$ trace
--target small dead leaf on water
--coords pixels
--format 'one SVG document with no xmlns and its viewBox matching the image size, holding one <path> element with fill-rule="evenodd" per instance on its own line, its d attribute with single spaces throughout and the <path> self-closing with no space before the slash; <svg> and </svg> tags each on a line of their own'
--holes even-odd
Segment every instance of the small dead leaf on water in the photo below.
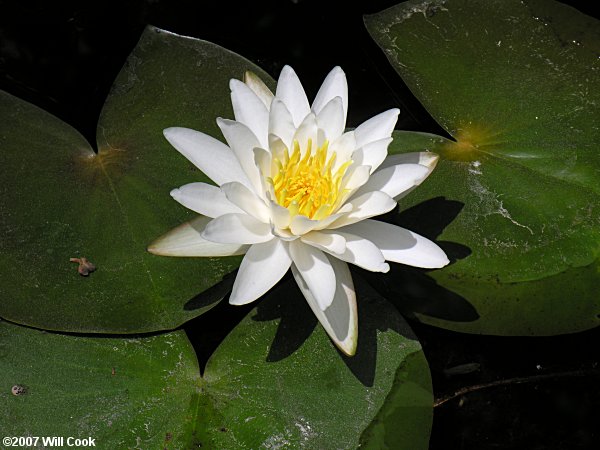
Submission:
<svg viewBox="0 0 600 450">
<path fill-rule="evenodd" d="M 75 262 L 79 264 L 78 269 L 78 273 L 83 276 L 87 276 L 92 272 L 96 270 L 96 266 L 90 261 L 86 258 L 85 257 L 77 258 L 73 257 L 75 258 L 70 258 L 70 262 Z"/>
</svg>

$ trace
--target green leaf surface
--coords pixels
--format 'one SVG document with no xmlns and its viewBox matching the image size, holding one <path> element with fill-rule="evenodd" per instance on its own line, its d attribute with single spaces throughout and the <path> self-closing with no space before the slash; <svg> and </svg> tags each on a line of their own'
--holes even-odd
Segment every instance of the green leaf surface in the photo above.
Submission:
<svg viewBox="0 0 600 450">
<path fill-rule="evenodd" d="M 96 437 L 97 448 L 176 449 L 199 448 L 222 449 L 295 448 L 313 449 L 336 448 L 394 448 L 427 449 L 432 420 L 432 390 L 429 369 L 419 343 L 396 309 L 365 284 L 359 291 L 359 346 L 355 357 L 346 357 L 337 350 L 319 324 L 291 279 L 264 299 L 226 338 L 211 357 L 201 379 L 193 351 L 182 331 L 140 338 L 87 337 L 55 334 L 0 322 L 0 383 L 3 408 L 0 412 L 0 427 L 6 435 Z M 26 389 L 22 395 L 12 395 L 11 390 L 16 384 Z"/>
<path fill-rule="evenodd" d="M 64 440 L 63 448 L 67 448 L 67 437 L 95 439 L 95 449 L 188 449 L 195 411 L 191 409 L 197 386 L 198 367 L 193 349 L 183 331 L 139 338 L 86 337 L 56 334 L 0 322 L 0 427 L 4 436 L 63 436 Z M 33 448 L 47 448 L 40 439 Z M 18 395 L 13 394 L 13 387 L 20 387 L 23 391 Z"/>
<path fill-rule="evenodd" d="M 413 277 L 397 267 L 408 283 L 387 283 L 384 295 L 401 298 L 405 312 L 411 311 L 424 322 L 464 332 L 516 335 L 544 335 L 573 332 L 598 326 L 600 317 L 600 172 L 598 112 L 600 97 L 597 21 L 552 1 L 521 2 L 517 0 L 487 1 L 450 0 L 425 2 L 406 2 L 365 19 L 367 28 L 411 90 L 455 141 L 418 133 L 396 133 L 391 153 L 430 149 L 442 157 L 430 179 L 401 202 L 402 213 L 393 220 L 442 242 L 454 263 L 444 269 Z"/>
<path fill-rule="evenodd" d="M 172 147 L 162 135 L 162 129 L 172 126 L 191 127 L 221 138 L 215 122 L 216 116 L 232 117 L 228 83 L 231 78 L 241 78 L 246 70 L 252 70 L 266 80 L 271 79 L 257 67 L 241 57 L 211 43 L 175 35 L 149 26 L 115 82 L 101 114 L 97 130 L 98 154 L 77 131 L 45 112 L 5 93 L 0 93 L 0 140 L 3 157 L 1 170 L 4 187 L 0 193 L 0 294 L 0 316 L 18 323 L 53 330 L 86 332 L 129 333 L 172 328 L 206 311 L 226 293 L 227 287 L 206 291 L 239 265 L 240 258 L 163 258 L 146 253 L 146 246 L 160 235 L 196 215 L 176 203 L 169 195 L 170 190 L 186 183 L 209 180 Z M 85 278 L 79 275 L 72 257 L 86 257 L 98 269 Z"/>
<path fill-rule="evenodd" d="M 203 379 L 203 396 L 199 400 L 199 441 L 204 448 L 234 449 L 289 448 L 321 449 L 330 448 L 386 448 L 427 449 L 432 419 L 432 396 L 429 370 L 420 345 L 404 320 L 392 306 L 358 280 L 359 338 L 357 353 L 354 357 L 346 357 L 337 351 L 316 319 L 292 281 L 287 282 L 266 297 L 229 335 L 208 362 Z"/>
</svg>

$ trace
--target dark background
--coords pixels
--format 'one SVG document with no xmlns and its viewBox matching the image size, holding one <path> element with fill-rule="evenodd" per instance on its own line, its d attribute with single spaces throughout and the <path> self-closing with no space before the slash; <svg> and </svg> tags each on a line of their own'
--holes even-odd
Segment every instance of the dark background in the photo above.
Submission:
<svg viewBox="0 0 600 450">
<path fill-rule="evenodd" d="M 309 0 L 229 1 L 158 0 L 57 2 L 53 1 L 23 2 L 0 0 L 0 88 L 42 107 L 78 129 L 94 144 L 97 118 L 113 81 L 146 24 L 215 42 L 248 58 L 276 77 L 284 64 L 291 64 L 299 74 L 309 97 L 313 97 L 326 73 L 336 64 L 346 71 L 350 86 L 349 126 L 354 126 L 378 112 L 398 105 L 402 111 L 397 128 L 445 134 L 408 91 L 364 29 L 361 15 L 376 12 L 395 4 L 398 0 L 374 0 L 357 3 Z M 412 323 L 415 332 L 421 341 L 431 367 L 436 400 L 431 449 L 600 449 L 600 380 L 598 363 L 599 329 L 573 335 L 538 338 L 511 338 L 465 335 Z M 204 340 L 198 352 L 202 366 L 210 352 L 207 339 L 215 346 L 248 310 L 221 304 L 214 310 L 185 326 L 193 341 Z M 598 17 L 594 1 L 568 1 L 583 12 Z M 231 317 L 231 324 L 215 323 L 212 318 L 224 315 Z M 453 398 L 448 398 L 461 389 L 471 390 Z M 202 336 L 193 330 L 204 330 Z"/>
</svg>

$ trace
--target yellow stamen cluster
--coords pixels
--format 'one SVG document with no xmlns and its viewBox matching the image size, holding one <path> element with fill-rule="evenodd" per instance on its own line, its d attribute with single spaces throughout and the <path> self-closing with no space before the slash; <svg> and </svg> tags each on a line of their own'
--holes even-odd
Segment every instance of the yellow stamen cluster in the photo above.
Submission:
<svg viewBox="0 0 600 450">
<path fill-rule="evenodd" d="M 309 140 L 307 149 L 302 157 L 299 142 L 294 141 L 292 154 L 286 149 L 281 160 L 275 158 L 273 162 L 275 166 L 273 177 L 269 179 L 273 186 L 277 203 L 291 211 L 292 215 L 300 214 L 316 220 L 329 216 L 337 206 L 342 196 L 340 191 L 342 179 L 352 161 L 348 161 L 343 164 L 333 173 L 333 167 L 336 157 L 335 152 L 327 160 L 328 146 L 327 141 L 313 153 L 311 140 Z"/>
</svg>

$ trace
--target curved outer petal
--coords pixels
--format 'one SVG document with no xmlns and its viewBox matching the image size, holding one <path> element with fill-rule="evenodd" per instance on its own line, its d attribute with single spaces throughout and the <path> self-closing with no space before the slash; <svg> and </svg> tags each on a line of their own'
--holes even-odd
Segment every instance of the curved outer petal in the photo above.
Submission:
<svg viewBox="0 0 600 450">
<path fill-rule="evenodd" d="M 406 229 L 390 224 L 373 220 L 366 220 L 350 225 L 339 230 L 345 232 L 355 234 L 371 241 L 380 249 L 386 260 L 392 261 L 417 267 L 428 268 L 439 268 L 447 265 L 449 261 L 445 253 L 438 245 L 426 238 Z"/>
<path fill-rule="evenodd" d="M 247 252 L 248 246 L 237 244 L 222 244 L 208 241 L 201 237 L 201 233 L 210 221 L 207 217 L 200 216 L 190 221 L 184 223 L 166 233 L 153 242 L 148 246 L 147 251 L 156 255 L 167 256 L 190 257 L 211 257 L 241 255 Z"/>
<path fill-rule="evenodd" d="M 244 82 L 257 96 L 263 103 L 267 109 L 270 109 L 271 103 L 274 97 L 274 95 L 270 89 L 266 85 L 256 74 L 250 71 L 246 71 L 244 75 Z"/>
<path fill-rule="evenodd" d="M 334 229 L 339 228 L 371 217 L 383 214 L 390 211 L 396 206 L 396 202 L 389 196 L 382 192 L 375 191 L 366 193 L 356 197 L 346 203 L 345 207 L 350 206 L 352 210 L 335 221 L 327 228 Z"/>
<path fill-rule="evenodd" d="M 381 250 L 372 242 L 361 236 L 338 230 L 331 232 L 323 232 L 325 233 L 338 234 L 345 239 L 346 244 L 346 248 L 344 252 L 340 254 L 332 254 L 332 256 L 367 270 L 374 272 L 381 272 L 385 273 L 389 271 L 389 265 L 385 262 L 385 258 Z M 329 250 L 325 249 L 330 254 Z"/>
<path fill-rule="evenodd" d="M 316 231 L 312 231 L 300 237 L 302 242 L 335 255 L 344 253 L 346 250 L 346 240 L 340 233 L 331 233 Z"/>
<path fill-rule="evenodd" d="M 396 108 L 394 108 L 379 114 L 366 121 L 360 125 L 354 130 L 356 139 L 356 147 L 358 148 L 375 141 L 390 137 L 396 123 L 400 111 Z"/>
<path fill-rule="evenodd" d="M 353 356 L 356 352 L 358 333 L 358 317 L 355 291 L 351 275 L 347 264 L 333 257 L 328 257 L 336 278 L 336 291 L 331 305 L 323 311 L 297 268 L 292 263 L 292 273 L 307 302 L 315 315 L 336 346 L 344 353 L 349 356 Z"/>
<path fill-rule="evenodd" d="M 268 241 L 273 239 L 270 225 L 261 222 L 253 217 L 246 214 L 226 214 L 216 218 L 207 224 L 202 234 L 203 238 L 210 241 L 220 243 L 254 244 Z"/>
<path fill-rule="evenodd" d="M 333 99 L 339 96 L 342 102 L 343 114 L 343 123 L 342 130 L 345 126 L 348 106 L 348 89 L 346 76 L 342 69 L 338 66 L 335 66 L 329 73 L 322 84 L 313 102 L 311 110 L 316 114 L 319 114 L 324 107 Z"/>
<path fill-rule="evenodd" d="M 354 151 L 352 158 L 355 163 L 361 165 L 366 165 L 371 166 L 371 174 L 386 160 L 387 154 L 387 149 L 394 138 L 388 137 L 371 142 Z"/>
<path fill-rule="evenodd" d="M 401 164 L 394 166 L 388 167 L 372 174 L 366 183 L 360 187 L 354 195 L 359 196 L 368 192 L 378 191 L 383 192 L 393 198 L 418 185 L 431 173 L 426 167 L 416 164 Z"/>
<path fill-rule="evenodd" d="M 324 310 L 331 305 L 336 289 L 336 283 L 335 274 L 329 260 L 323 252 L 298 240 L 289 242 L 290 254 L 295 265 L 305 281 L 321 310 Z"/>
<path fill-rule="evenodd" d="M 229 145 L 238 160 L 240 165 L 252 184 L 256 193 L 263 195 L 262 184 L 260 174 L 255 162 L 253 149 L 260 146 L 258 139 L 250 129 L 242 123 L 226 119 L 218 118 L 217 123 Z"/>
<path fill-rule="evenodd" d="M 228 200 L 220 188 L 206 183 L 197 182 L 188 184 L 172 190 L 170 194 L 174 199 L 187 208 L 202 215 L 212 218 L 225 214 L 232 213 L 242 213 L 240 209 Z"/>
<path fill-rule="evenodd" d="M 259 97 L 245 84 L 239 80 L 234 79 L 230 80 L 231 97 L 235 120 L 244 124 L 251 130 L 259 141 L 261 146 L 266 148 L 268 144 L 267 139 L 268 134 L 269 112 L 267 108 Z"/>
<path fill-rule="evenodd" d="M 292 147 L 293 139 L 296 129 L 291 114 L 283 101 L 276 97 L 272 102 L 269 117 L 269 143 L 271 146 L 271 135 L 277 136 L 285 145 L 289 149 Z"/>
<path fill-rule="evenodd" d="M 323 144 L 325 140 L 332 142 L 343 134 L 345 126 L 345 117 L 343 107 L 342 99 L 338 96 L 329 101 L 321 111 L 316 115 L 316 119 L 320 133 L 322 131 L 324 135 L 318 137 L 318 143 L 319 147 Z"/>
<path fill-rule="evenodd" d="M 427 167 L 431 172 L 436 166 L 440 156 L 430 151 L 425 151 L 423 152 L 415 152 L 399 154 L 388 155 L 382 163 L 380 169 L 382 169 L 396 165 L 403 164 L 418 164 Z"/>
<path fill-rule="evenodd" d="M 275 285 L 286 273 L 290 267 L 291 263 L 291 258 L 288 249 L 288 244 L 278 239 L 272 239 L 271 241 L 252 245 L 243 259 L 236 277 L 229 300 L 229 304 L 242 305 L 251 302 L 259 298 Z"/>
<path fill-rule="evenodd" d="M 227 146 L 221 142 L 203 133 L 191 129 L 178 127 L 172 127 L 163 130 L 164 136 L 171 144 L 176 149 L 213 181 L 220 186 L 221 184 L 233 181 L 237 181 L 249 187 L 252 186 L 232 150 Z"/>
<path fill-rule="evenodd" d="M 425 152 L 419 152 L 400 154 L 390 155 L 382 162 L 380 170 L 399 164 L 418 164 L 428 169 L 428 175 L 433 171 L 436 166 L 439 159 L 438 155 L 432 152 L 427 151 Z M 395 200 L 398 200 L 404 197 L 412 191 L 415 187 L 406 190 L 400 194 L 394 196 Z"/>
<path fill-rule="evenodd" d="M 279 77 L 276 90 L 276 97 L 282 100 L 291 114 L 293 119 L 294 124 L 297 128 L 311 110 L 303 87 L 298 77 L 292 68 L 286 65 L 282 70 Z"/>
<path fill-rule="evenodd" d="M 241 210 L 252 216 L 261 222 L 266 223 L 271 223 L 271 209 L 256 194 L 240 183 L 233 182 L 224 184 L 221 187 L 227 199 Z"/>
</svg>

